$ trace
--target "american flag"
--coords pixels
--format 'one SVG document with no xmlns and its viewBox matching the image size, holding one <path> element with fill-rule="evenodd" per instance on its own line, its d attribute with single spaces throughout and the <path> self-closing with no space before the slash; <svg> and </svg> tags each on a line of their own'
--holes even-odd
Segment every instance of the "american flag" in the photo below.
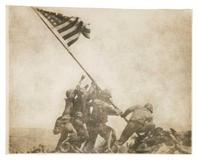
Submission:
<svg viewBox="0 0 198 160">
<path fill-rule="evenodd" d="M 83 35 L 83 36 L 89 39 L 90 38 L 89 33 L 90 35 L 90 29 L 86 26 L 88 26 L 88 24 L 84 24 L 84 22 L 79 19 L 81 18 L 77 17 L 71 17 L 65 16 L 59 13 L 51 12 L 41 9 L 37 9 L 37 11 L 43 15 L 57 31 L 66 42 L 68 46 L 69 46 L 76 42 L 79 38 L 82 33 Z"/>
</svg>

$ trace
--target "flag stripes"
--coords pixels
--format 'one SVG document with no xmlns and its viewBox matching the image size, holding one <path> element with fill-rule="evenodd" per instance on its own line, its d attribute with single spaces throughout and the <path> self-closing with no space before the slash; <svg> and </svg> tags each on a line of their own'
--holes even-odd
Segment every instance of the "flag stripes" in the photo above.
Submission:
<svg viewBox="0 0 198 160">
<path fill-rule="evenodd" d="M 75 26 L 78 22 L 79 18 L 75 18 L 74 20 L 70 18 L 68 21 L 69 21 L 68 23 L 66 20 L 65 24 L 64 22 L 65 26 L 59 29 L 58 32 L 60 33 L 68 29 L 70 29 L 70 28 Z"/>
<path fill-rule="evenodd" d="M 37 9 L 38 12 L 44 16 L 57 31 L 66 42 L 68 46 L 69 46 L 76 42 L 79 38 L 82 32 L 83 37 L 89 38 L 90 30 L 90 29 L 86 27 L 88 26 L 84 24 L 83 21 L 81 21 L 79 17 L 71 17 L 65 16 L 59 13 L 57 13 L 46 11 L 42 9 Z"/>
<path fill-rule="evenodd" d="M 81 29 L 82 25 L 82 23 L 79 23 L 78 26 L 75 27 L 75 31 L 74 29 L 72 32 L 68 33 L 63 36 L 63 39 L 66 39 L 80 32 L 79 30 Z"/>
</svg>

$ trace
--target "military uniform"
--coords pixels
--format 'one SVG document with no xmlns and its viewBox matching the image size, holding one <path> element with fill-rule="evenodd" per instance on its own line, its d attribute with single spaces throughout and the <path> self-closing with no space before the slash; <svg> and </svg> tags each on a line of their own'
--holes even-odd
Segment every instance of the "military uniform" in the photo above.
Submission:
<svg viewBox="0 0 198 160">
<path fill-rule="evenodd" d="M 75 116 L 75 113 L 79 112 L 83 113 L 83 120 L 84 122 L 88 111 L 87 105 L 88 95 L 88 91 L 84 88 L 82 88 L 79 86 L 78 85 L 75 91 L 76 93 L 76 97 L 74 101 L 74 106 L 73 110 L 71 114 L 73 115 L 71 116 Z"/>
<path fill-rule="evenodd" d="M 65 107 L 64 111 L 62 115 L 68 115 L 68 113 L 71 117 L 72 116 L 71 113 L 73 111 L 74 105 L 74 100 L 76 99 L 74 99 L 76 95 L 75 90 L 69 89 L 71 90 L 67 90 L 66 93 L 65 103 Z"/>
<path fill-rule="evenodd" d="M 65 116 L 58 117 L 58 119 L 56 121 L 55 126 L 53 132 L 56 136 L 56 134 L 61 134 L 61 135 L 57 144 L 55 151 L 60 151 L 60 147 L 62 143 L 68 136 L 68 134 L 71 134 L 76 135 L 77 133 L 73 126 L 70 122 L 70 116 L 68 115 L 63 115 Z"/>
<path fill-rule="evenodd" d="M 69 142 L 71 142 L 71 144 L 78 146 L 76 147 L 81 147 L 81 144 L 86 141 L 88 140 L 89 135 L 87 130 L 82 119 L 82 114 L 81 112 L 77 112 L 75 115 L 75 117 L 71 120 L 73 121 L 71 121 L 74 127 L 77 132 L 77 135 L 74 136 L 70 138 Z"/>
<path fill-rule="evenodd" d="M 146 127 L 152 124 L 153 117 L 152 114 L 153 111 L 152 108 L 150 104 L 146 104 L 145 106 L 141 106 L 139 105 L 133 106 L 127 109 L 122 115 L 122 117 L 125 117 L 132 112 L 133 112 L 127 125 L 124 129 L 118 142 L 120 143 L 118 144 L 124 144 L 133 133 L 136 133 L 142 130 L 147 129 L 148 131 L 148 127 Z"/>
<path fill-rule="evenodd" d="M 75 90 L 68 90 L 68 92 L 66 94 L 67 98 L 65 100 L 65 109 L 63 113 L 63 115 L 68 114 L 71 116 L 70 123 L 71 126 L 75 129 L 77 134 L 73 134 L 68 137 L 67 142 L 68 143 L 75 146 L 80 147 L 82 143 L 88 139 L 88 134 L 87 130 L 84 125 L 83 114 L 81 113 L 83 113 L 86 106 L 86 92 L 84 88 L 80 88 L 80 86 L 77 86 Z M 63 136 L 60 140 L 62 143 L 62 139 L 65 139 L 64 133 Z M 80 112 L 80 117 L 79 115 Z"/>
<path fill-rule="evenodd" d="M 95 99 L 92 104 L 93 109 L 90 114 L 89 120 L 87 123 L 87 128 L 89 133 L 89 137 L 88 142 L 86 146 L 86 149 L 88 152 L 92 150 L 94 147 L 96 140 L 97 136 L 100 135 L 105 141 L 106 142 L 107 142 L 111 133 L 112 137 L 112 144 L 116 139 L 116 137 L 114 129 L 107 125 L 106 124 L 107 120 L 108 122 L 108 115 L 118 115 L 118 114 L 117 110 L 111 107 L 111 106 L 104 102 L 98 99 Z M 108 143 L 104 144 L 106 145 Z"/>
</svg>

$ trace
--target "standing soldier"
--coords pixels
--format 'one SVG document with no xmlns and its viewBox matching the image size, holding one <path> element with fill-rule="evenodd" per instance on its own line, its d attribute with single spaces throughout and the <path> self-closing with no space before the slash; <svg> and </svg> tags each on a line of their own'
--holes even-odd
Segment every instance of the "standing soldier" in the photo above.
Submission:
<svg viewBox="0 0 198 160">
<path fill-rule="evenodd" d="M 89 134 L 89 138 L 87 143 L 85 147 L 87 152 L 94 151 L 94 148 L 93 150 L 96 140 L 97 136 L 100 135 L 105 141 L 105 147 L 107 147 L 107 144 L 111 134 L 112 138 L 110 144 L 111 142 L 111 146 L 115 141 L 116 139 L 116 135 L 114 129 L 107 125 L 106 124 L 108 121 L 108 115 L 118 115 L 121 113 L 118 109 L 114 109 L 112 106 L 105 102 L 99 99 L 94 99 L 92 103 L 91 102 L 91 107 L 89 120 L 87 123 L 87 127 Z M 108 94 L 109 97 L 111 97 L 108 93 L 106 91 L 105 94 Z M 109 147 L 108 149 L 110 149 Z"/>
<path fill-rule="evenodd" d="M 82 87 L 80 86 L 83 79 L 85 78 L 84 75 L 82 75 L 80 80 L 78 84 L 75 89 L 71 89 L 66 91 L 65 106 L 65 107 L 64 111 L 62 115 L 70 114 L 71 117 L 74 118 L 76 113 L 79 112 L 80 112 L 84 114 L 84 110 L 86 109 L 86 104 L 88 95 L 88 91 L 87 90 L 89 86 L 87 85 L 84 87 Z"/>
<path fill-rule="evenodd" d="M 89 99 L 95 99 L 98 95 L 100 91 L 95 83 L 95 81 L 94 83 L 92 80 L 91 85 L 88 90 L 88 93 Z"/>
<path fill-rule="evenodd" d="M 65 103 L 65 107 L 64 111 L 62 115 L 68 115 L 68 114 L 72 116 L 71 113 L 74 107 L 74 101 L 76 94 L 75 95 L 75 90 L 69 89 L 71 90 L 67 90 L 66 93 Z"/>
<path fill-rule="evenodd" d="M 133 133 L 137 133 L 144 130 L 149 130 L 149 128 L 153 128 L 154 126 L 153 121 L 153 117 L 152 112 L 153 114 L 153 108 L 152 104 L 148 103 L 143 106 L 137 105 L 130 107 L 120 116 L 125 117 L 132 112 L 132 114 L 129 121 L 127 125 L 123 131 L 121 135 L 119 141 L 118 139 L 118 144 L 121 145 L 125 143 Z"/>
<path fill-rule="evenodd" d="M 85 142 L 88 138 L 88 132 L 85 126 L 84 121 L 84 111 L 86 107 L 87 97 L 87 93 L 88 85 L 84 86 L 86 87 L 81 87 L 81 83 L 82 81 L 85 77 L 82 75 L 80 80 L 78 84 L 74 90 L 69 90 L 66 92 L 66 96 L 65 100 L 66 104 L 65 105 L 65 109 L 63 113 L 63 115 L 68 115 L 68 113 L 71 117 L 70 122 L 72 126 L 76 131 L 76 134 L 70 134 L 70 135 L 65 142 L 66 145 L 68 143 L 75 147 L 79 148 L 83 142 Z"/>
<path fill-rule="evenodd" d="M 77 85 L 75 92 L 76 92 L 76 97 L 74 101 L 74 107 L 73 114 L 74 116 L 77 112 L 81 112 L 83 115 L 83 121 L 86 117 L 87 109 L 88 93 L 88 90 L 87 90 L 89 86 L 89 85 L 84 86 L 86 87 L 80 87 L 80 85 Z"/>
</svg>

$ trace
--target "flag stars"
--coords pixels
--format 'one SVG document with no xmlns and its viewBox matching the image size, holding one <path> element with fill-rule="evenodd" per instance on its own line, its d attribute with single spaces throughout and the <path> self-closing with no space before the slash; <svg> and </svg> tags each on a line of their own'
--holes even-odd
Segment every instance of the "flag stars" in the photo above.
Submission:
<svg viewBox="0 0 198 160">
<path fill-rule="evenodd" d="M 52 25 L 48 27 L 54 27 L 62 37 L 68 45 L 69 46 L 76 42 L 78 40 L 81 33 L 87 38 L 89 38 L 89 35 L 88 35 L 90 31 L 86 31 L 83 23 L 80 19 L 79 17 L 71 17 L 61 15 L 63 14 L 52 13 L 54 12 L 49 12 L 41 10 L 38 10 L 43 17 L 42 19 L 44 18 Z M 47 24 L 46 24 L 47 26 L 49 25 Z M 84 29 L 81 28 L 83 27 Z"/>
<path fill-rule="evenodd" d="M 59 18 L 55 17 L 53 17 L 55 21 L 55 22 L 60 23 L 62 22 Z"/>
<path fill-rule="evenodd" d="M 53 26 L 57 25 L 57 23 L 52 17 L 50 20 L 51 24 L 55 25 Z"/>
<path fill-rule="evenodd" d="M 57 17 L 56 20 L 55 18 L 56 22 L 60 23 L 60 21 Z"/>
</svg>

